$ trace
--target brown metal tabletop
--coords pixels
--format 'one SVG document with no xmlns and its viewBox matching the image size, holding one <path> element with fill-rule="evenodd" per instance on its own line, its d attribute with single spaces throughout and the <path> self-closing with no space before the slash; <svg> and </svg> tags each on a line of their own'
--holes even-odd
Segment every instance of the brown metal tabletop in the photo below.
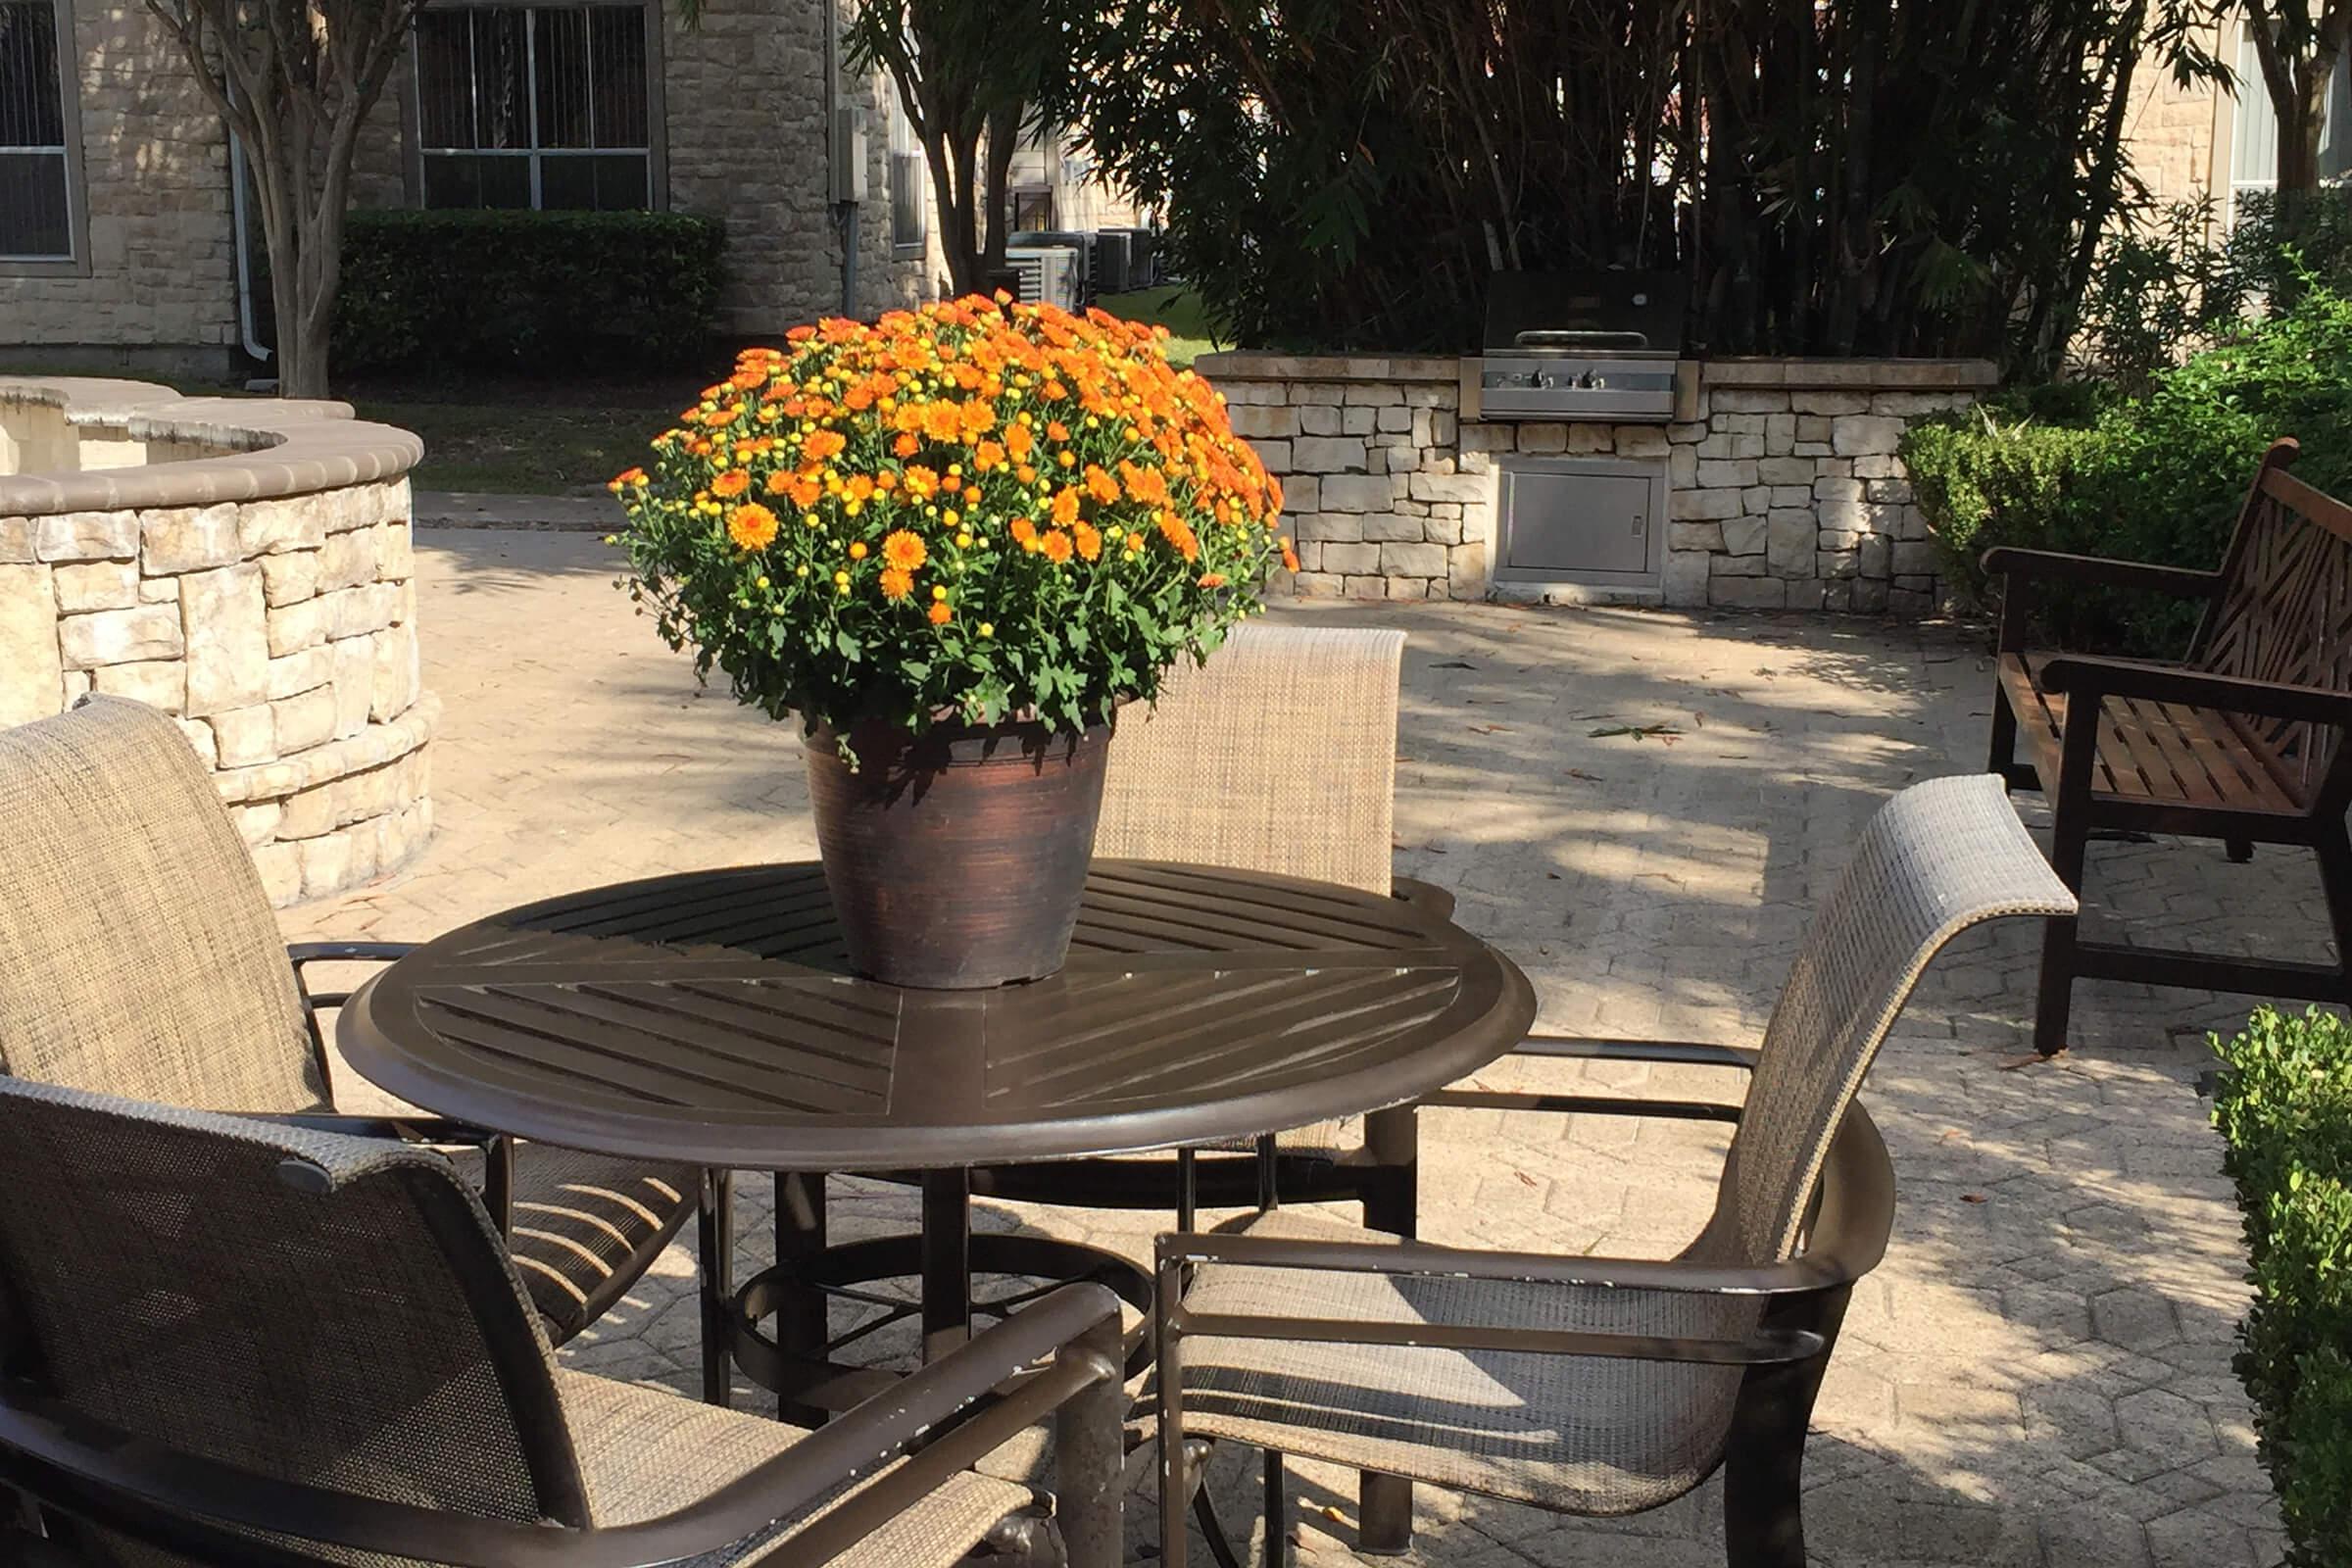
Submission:
<svg viewBox="0 0 2352 1568">
<path fill-rule="evenodd" d="M 979 992 L 901 990 L 848 973 L 819 865 L 802 863 L 697 872 L 603 888 L 526 906 L 455 930 L 394 963 L 355 997 L 339 1022 L 338 1043 L 355 1071 L 424 1109 L 526 1138 L 605 1153 L 720 1167 L 835 1172 L 943 1168 L 1146 1151 L 1251 1136 L 1406 1102 L 1490 1062 L 1523 1039 L 1535 1011 L 1529 983 L 1510 961 L 1423 904 L 1298 879 L 1197 866 L 1102 859 L 1095 864 L 1066 968 L 1042 982 Z"/>
<path fill-rule="evenodd" d="M 925 1353 L 938 1355 L 969 1332 L 971 1271 L 1038 1275 L 1089 1268 L 1146 1305 L 1151 1282 L 1132 1262 L 1053 1238 L 971 1235 L 969 1167 L 1126 1153 L 1249 1138 L 1358 1113 L 1410 1176 L 1412 1101 L 1488 1064 L 1523 1040 L 1536 1012 L 1532 990 L 1514 963 L 1448 921 L 1443 894 L 1404 887 L 1393 898 L 1306 880 L 1201 866 L 1105 859 L 1094 863 L 1067 966 L 1050 979 L 965 993 L 893 988 L 849 972 L 818 864 L 793 863 L 682 874 L 548 899 L 458 929 L 399 959 L 357 992 L 338 1019 L 338 1045 L 355 1071 L 423 1109 L 506 1134 L 592 1152 L 702 1167 L 701 1260 L 707 1398 L 726 1401 L 730 1359 L 808 1420 L 874 1391 L 879 1374 L 831 1361 L 822 1298 L 860 1281 L 919 1272 Z M 824 1174 L 924 1172 L 922 1235 L 825 1247 Z M 748 1168 L 778 1172 L 777 1265 L 733 1294 L 728 1172 Z M 1396 1196 L 1371 1223 L 1410 1231 L 1410 1184 Z"/>
</svg>

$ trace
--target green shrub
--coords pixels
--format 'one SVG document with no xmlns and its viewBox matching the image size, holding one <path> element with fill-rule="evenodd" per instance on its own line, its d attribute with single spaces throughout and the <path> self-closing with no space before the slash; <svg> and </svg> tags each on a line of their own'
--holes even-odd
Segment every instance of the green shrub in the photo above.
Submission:
<svg viewBox="0 0 2352 1568">
<path fill-rule="evenodd" d="M 431 368 L 553 370 L 661 367 L 690 359 L 709 345 L 720 282 L 724 227 L 714 220 L 674 214 L 484 211 L 357 211 L 348 219 L 331 354 L 339 371 Z"/>
<path fill-rule="evenodd" d="M 2261 1454 L 2279 1495 L 2293 1564 L 2305 1568 L 2352 1562 L 2352 1024 L 2313 1007 L 2298 1019 L 2265 1005 L 2253 1013 L 2244 1032 L 2229 1042 L 2213 1041 L 2227 1067 L 2220 1078 L 2214 1119 L 2227 1142 L 2226 1167 L 2237 1186 L 2255 1292 L 2234 1364 L 2255 1404 Z"/>
<path fill-rule="evenodd" d="M 2352 473 L 2352 297 L 2314 283 L 2288 313 L 2152 376 L 2136 396 L 2040 395 L 2050 417 L 2036 416 L 2028 398 L 2015 397 L 1914 427 L 1904 438 L 1903 457 L 1940 546 L 1950 578 L 1984 598 L 1988 590 L 1978 564 L 1984 550 L 2004 544 L 2208 568 L 2218 565 L 2254 466 L 2275 438 L 2293 434 L 2304 446 L 2296 475 L 2324 490 L 2340 491 Z M 2043 598 L 2051 634 L 2068 646 L 2158 657 L 2178 657 L 2195 620 L 2195 608 L 2156 598 L 2049 585 Z"/>
</svg>

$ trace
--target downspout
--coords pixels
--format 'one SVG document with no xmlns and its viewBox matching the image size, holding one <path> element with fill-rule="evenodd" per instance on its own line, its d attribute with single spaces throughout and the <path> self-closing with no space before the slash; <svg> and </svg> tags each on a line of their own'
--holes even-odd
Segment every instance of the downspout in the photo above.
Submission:
<svg viewBox="0 0 2352 1568">
<path fill-rule="evenodd" d="M 824 117 L 828 144 L 826 164 L 828 191 L 842 246 L 841 316 L 852 318 L 858 318 L 858 209 L 836 184 L 834 172 L 844 152 L 837 144 L 843 133 L 840 81 L 841 20 L 838 0 L 822 0 L 823 26 Z"/>
<path fill-rule="evenodd" d="M 271 349 L 259 342 L 256 324 L 246 190 L 246 161 L 241 139 L 232 129 L 229 133 L 232 224 L 234 232 L 233 252 L 235 268 L 240 343 L 244 351 L 257 362 L 267 363 L 273 357 Z"/>
</svg>

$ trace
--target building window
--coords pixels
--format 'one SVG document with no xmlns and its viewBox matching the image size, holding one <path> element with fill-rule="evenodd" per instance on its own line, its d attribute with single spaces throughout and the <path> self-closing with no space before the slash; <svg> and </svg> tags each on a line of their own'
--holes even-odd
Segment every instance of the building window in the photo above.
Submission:
<svg viewBox="0 0 2352 1568">
<path fill-rule="evenodd" d="M 2255 41 L 2240 30 L 2230 146 L 2230 218 L 2234 220 L 2242 195 L 2250 191 L 2270 191 L 2276 187 L 2278 138 L 2278 121 L 2266 85 Z M 2333 183 L 2352 166 L 2352 59 L 2341 60 L 2329 83 L 2324 109 L 2319 159 L 2322 179 Z"/>
<path fill-rule="evenodd" d="M 893 243 L 895 249 L 920 251 L 927 243 L 927 217 L 924 153 L 895 87 L 890 95 L 889 127 L 889 190 Z"/>
<path fill-rule="evenodd" d="M 54 0 L 0 0 L 0 262 L 70 262 L 74 260 L 72 182 L 67 141 L 67 102 L 59 41 L 63 18 Z"/>
<path fill-rule="evenodd" d="M 653 204 L 646 12 L 641 4 L 573 7 L 496 7 L 425 9 L 416 23 L 416 74 L 423 205 L 430 208 L 645 209 Z"/>
</svg>

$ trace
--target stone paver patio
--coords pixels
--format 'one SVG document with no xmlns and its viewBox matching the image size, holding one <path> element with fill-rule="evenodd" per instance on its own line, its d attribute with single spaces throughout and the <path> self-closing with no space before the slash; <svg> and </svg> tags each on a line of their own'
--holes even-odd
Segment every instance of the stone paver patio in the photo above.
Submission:
<svg viewBox="0 0 2352 1568">
<path fill-rule="evenodd" d="M 1893 1149 L 1902 1193 L 1887 1261 L 1856 1294 L 1819 1408 L 1808 1457 L 1808 1542 L 1819 1562 L 1850 1567 L 2275 1564 L 2282 1544 L 2230 1352 L 2244 1298 L 2238 1221 L 2196 1090 L 2205 1031 L 2243 1016 L 2245 1000 L 2090 984 L 2080 993 L 2076 1049 L 2052 1064 L 2029 1059 L 2034 933 L 2017 925 L 1967 938 L 1932 971 L 1864 1092 Z M 1456 891 L 1459 920 L 1510 952 L 1542 993 L 1542 1026 L 1563 1032 L 1753 1043 L 1810 910 L 1876 803 L 1912 779 L 1982 768 L 1988 668 L 1971 634 L 1860 621 L 1427 604 L 1284 610 L 1408 628 L 1397 783 L 1398 868 Z M 627 876 L 814 853 L 795 735 L 706 692 L 612 587 L 612 554 L 578 535 L 448 531 L 419 537 L 425 680 L 446 706 L 433 762 L 437 838 L 396 880 L 286 913 L 290 934 L 420 938 L 514 903 Z M 1694 1233 L 1710 1200 L 1721 1135 L 1698 1125 L 1448 1111 L 1424 1117 L 1423 1234 L 1437 1241 L 1662 1254 Z M 2276 849 L 2231 867 L 2217 846 L 2092 846 L 2092 922 L 2126 913 L 2169 940 L 2291 955 L 2326 951 L 2317 875 L 2304 858 Z M 1600 1525 L 1422 1490 L 1415 1560 L 1460 1568 L 1721 1564 L 1720 1499 L 1713 1484 L 1662 1513 Z M 692 1389 L 698 1349 L 690 1253 L 675 1248 L 612 1316 L 565 1354 L 579 1366 Z M 1352 1564 L 1352 1477 L 1297 1466 L 1301 1562 Z M 982 1220 L 1141 1248 L 1151 1219 L 1004 1207 Z M 914 1212 L 906 1194 L 869 1182 L 835 1183 L 838 1232 L 903 1227 Z M 1725 1093 L 1720 1078 L 1599 1067 L 1591 1076 L 1636 1092 Z M 1228 1448 L 1214 1470 L 1231 1520 L 1253 1523 L 1252 1456 Z M 742 1269 L 765 1262 L 765 1182 L 741 1181 Z M 1662 724 L 1674 735 L 1594 737 L 1595 729 Z M 1486 1083 L 1534 1082 L 1509 1065 Z"/>
</svg>

